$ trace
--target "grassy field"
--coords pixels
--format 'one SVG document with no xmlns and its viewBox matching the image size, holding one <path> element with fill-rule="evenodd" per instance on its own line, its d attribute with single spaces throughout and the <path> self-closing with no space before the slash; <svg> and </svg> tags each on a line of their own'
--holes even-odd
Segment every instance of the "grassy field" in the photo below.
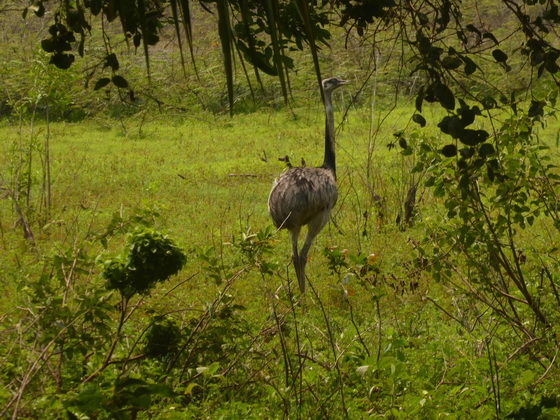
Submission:
<svg viewBox="0 0 560 420">
<path fill-rule="evenodd" d="M 287 233 L 271 231 L 265 203 L 273 180 L 286 166 L 277 158 L 289 155 L 293 163 L 319 164 L 322 160 L 323 116 L 318 100 L 310 108 L 287 111 L 263 111 L 229 118 L 210 114 L 141 116 L 120 120 L 92 119 L 78 123 L 25 124 L 5 121 L 0 128 L 4 192 L 0 205 L 3 336 L 20 344 L 2 347 L 1 375 L 6 386 L 0 394 L 8 413 L 20 391 L 19 418 L 34 418 L 39 410 L 62 419 L 65 408 L 76 415 L 156 418 L 270 418 L 291 417 L 494 418 L 496 413 L 555 412 L 558 377 L 553 361 L 525 351 L 505 325 L 492 317 L 477 301 L 446 283 L 437 283 L 421 268 L 418 244 L 446 219 L 439 200 L 420 183 L 416 223 L 405 230 L 396 225 L 411 181 L 426 180 L 412 171 L 418 156 L 403 156 L 399 147 L 386 147 L 397 140 L 391 134 L 409 124 L 410 110 L 398 107 L 380 128 L 370 129 L 370 109 L 351 107 L 342 121 L 343 108 L 337 108 L 339 199 L 332 221 L 313 246 L 308 267 L 310 290 L 302 297 L 292 293 L 295 286 Z M 85 324 L 88 300 L 108 317 L 102 322 L 109 330 L 117 325 L 118 301 L 116 294 L 105 292 L 98 262 L 123 248 L 123 235 L 117 230 L 106 236 L 107 250 L 99 239 L 116 217 L 121 226 L 147 224 L 168 233 L 187 253 L 187 265 L 180 273 L 145 296 L 134 298 L 110 363 L 93 382 L 83 382 L 109 351 L 114 334 Z M 179 329 L 181 352 L 176 358 L 146 358 L 143 344 L 150 326 L 163 316 Z M 80 325 L 81 334 L 66 333 L 65 349 L 77 345 L 73 353 L 62 352 L 49 341 L 63 318 Z M 26 204 L 35 244 L 25 239 L 13 205 L 15 184 L 19 184 L 20 204 Z M 51 186 L 50 209 L 41 205 L 46 139 L 49 144 Z M 535 247 L 550 240 L 544 229 L 528 233 Z M 28 193 L 25 184 L 29 145 L 33 155 Z M 263 271 L 263 261 L 271 263 L 271 271 Z"/>
<path fill-rule="evenodd" d="M 339 199 L 331 220 L 314 243 L 307 263 L 308 288 L 304 296 L 298 293 L 287 232 L 273 230 L 266 202 L 274 179 L 286 168 L 286 155 L 294 166 L 322 164 L 325 120 L 309 52 L 293 52 L 292 103 L 284 104 L 277 80 L 266 77 L 253 97 L 242 75 L 236 74 L 234 117 L 229 118 L 220 49 L 214 19 L 201 10 L 195 33 L 199 75 L 189 66 L 183 76 L 172 30 L 162 31 L 162 42 L 152 49 L 152 82 L 147 82 L 143 55 L 134 53 L 121 40 L 112 45 L 121 60 L 120 71 L 135 89 L 135 102 L 117 88 L 96 91 L 83 85 L 91 60 L 103 60 L 102 36 L 94 31 L 84 59 L 65 72 L 47 65 L 49 56 L 37 48 L 47 29 L 46 19 L 28 20 L 24 31 L 14 9 L 0 15 L 0 245 L 0 418 L 137 419 L 385 418 L 420 419 L 552 419 L 560 417 L 560 375 L 557 356 L 560 350 L 560 289 L 559 142 L 554 79 L 544 74 L 527 93 L 519 91 L 533 76 L 524 56 L 514 55 L 519 39 L 506 36 L 507 12 L 483 0 L 465 11 L 483 19 L 511 51 L 512 72 L 495 65 L 491 48 L 480 50 L 482 76 L 454 80 L 465 88 L 466 105 L 453 111 L 464 115 L 496 88 L 518 94 L 487 110 L 469 128 L 488 131 L 489 140 L 470 148 L 440 131 L 436 124 L 447 115 L 437 103 L 423 103 L 424 128 L 413 121 L 414 97 L 423 81 L 408 60 L 409 46 L 398 42 L 399 26 L 362 38 L 333 27 L 331 47 L 319 51 L 323 73 L 353 80 L 335 94 Z M 160 239 L 147 242 L 148 255 L 170 238 L 187 258 L 184 267 L 145 292 L 127 295 L 109 282 L 112 263 L 126 265 L 140 235 Z M 542 114 L 528 115 L 536 100 L 543 102 Z M 410 223 L 404 222 L 407 198 L 413 211 Z M 443 157 L 442 146 L 456 146 L 455 152 Z"/>
<path fill-rule="evenodd" d="M 272 182 L 287 166 L 277 158 L 288 155 L 296 166 L 304 159 L 310 165 L 321 163 L 323 156 L 323 115 L 317 102 L 312 111 L 254 113 L 230 118 L 208 115 L 192 118 L 157 116 L 151 121 L 126 120 L 124 124 L 90 121 L 78 124 L 54 123 L 48 127 L 51 157 L 52 201 L 48 222 L 41 230 L 40 237 L 48 247 L 59 242 L 68 245 L 74 240 L 105 228 L 115 213 L 128 215 L 141 208 L 158 208 L 161 215 L 158 223 L 173 234 L 186 249 L 214 246 L 219 249 L 243 233 L 260 230 L 270 225 L 266 203 Z M 325 274 L 320 262 L 322 247 L 338 245 L 356 252 L 374 252 L 383 258 L 394 259 L 384 254 L 409 253 L 406 244 L 392 238 L 396 230 L 394 222 L 407 187 L 403 175 L 411 165 L 394 150 L 389 152 L 385 144 L 394 140 L 389 133 L 378 134 L 368 141 L 369 125 L 358 122 L 366 116 L 351 112 L 339 129 L 338 141 L 340 145 L 338 155 L 340 199 L 334 215 L 335 223 L 322 234 L 313 257 L 320 261 L 310 269 Z M 2 128 L 3 147 L 6 167 L 16 168 L 19 162 L 17 148 L 29 142 L 29 131 L 5 124 Z M 286 266 L 289 260 L 289 240 L 283 231 L 277 235 L 278 255 Z M 43 123 L 34 127 L 34 154 L 40 155 L 47 129 Z M 375 211 L 375 203 L 367 193 L 375 191 L 383 192 L 385 215 L 380 219 Z M 13 215 L 9 200 L 3 200 L 2 221 L 11 228 Z M 39 209 L 40 190 L 33 188 L 30 193 L 30 206 Z M 36 185 L 40 184 L 41 169 L 38 157 L 31 177 Z M 372 148 L 372 166 L 368 171 L 368 142 Z M 20 253 L 20 244 L 14 248 L 7 246 L 7 252 Z M 3 232 L 18 237 L 18 228 Z M 396 113 L 393 129 L 399 126 L 399 112 Z M 372 213 L 371 220 L 364 220 L 364 213 Z"/>
</svg>

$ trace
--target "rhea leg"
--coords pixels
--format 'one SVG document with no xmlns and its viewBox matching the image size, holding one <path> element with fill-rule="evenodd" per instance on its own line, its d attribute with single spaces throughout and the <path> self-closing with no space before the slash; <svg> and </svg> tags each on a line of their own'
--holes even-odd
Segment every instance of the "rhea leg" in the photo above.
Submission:
<svg viewBox="0 0 560 420">
<path fill-rule="evenodd" d="M 304 243 L 299 253 L 299 257 L 300 269 L 301 277 L 298 272 L 298 279 L 301 293 L 305 292 L 305 268 L 307 261 L 307 255 L 310 248 L 317 235 L 318 235 L 328 221 L 330 216 L 330 211 L 326 211 L 316 216 L 310 223 L 309 222 L 307 235 Z M 296 267 L 296 273 L 298 270 Z"/>
<path fill-rule="evenodd" d="M 299 255 L 298 250 L 298 239 L 301 228 L 301 225 L 290 230 L 289 231 L 290 236 L 292 244 L 292 260 L 296 273 L 298 280 L 300 291 L 303 293 L 305 285 L 305 278 L 304 269 L 305 265 Z"/>
</svg>

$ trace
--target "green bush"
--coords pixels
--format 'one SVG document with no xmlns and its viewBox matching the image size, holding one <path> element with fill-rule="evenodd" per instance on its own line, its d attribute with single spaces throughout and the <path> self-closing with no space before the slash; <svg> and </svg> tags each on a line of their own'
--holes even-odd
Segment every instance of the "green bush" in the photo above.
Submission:
<svg viewBox="0 0 560 420">
<path fill-rule="evenodd" d="M 147 228 L 139 228 L 127 235 L 127 248 L 124 254 L 103 262 L 103 271 L 101 275 L 106 281 L 106 286 L 109 290 L 116 289 L 126 298 L 130 298 L 135 294 L 146 294 L 154 287 L 156 283 L 161 282 L 178 273 L 186 263 L 186 257 L 182 250 L 168 236 Z"/>
</svg>

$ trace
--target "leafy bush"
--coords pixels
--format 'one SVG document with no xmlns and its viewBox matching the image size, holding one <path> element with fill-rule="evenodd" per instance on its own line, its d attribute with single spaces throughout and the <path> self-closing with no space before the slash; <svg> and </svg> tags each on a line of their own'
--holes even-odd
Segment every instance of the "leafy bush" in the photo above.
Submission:
<svg viewBox="0 0 560 420">
<path fill-rule="evenodd" d="M 127 235 L 127 246 L 124 254 L 103 262 L 103 271 L 101 275 L 107 281 L 106 285 L 109 290 L 116 289 L 126 298 L 130 298 L 135 294 L 145 294 L 159 282 L 161 282 L 178 273 L 186 263 L 186 257 L 182 250 L 168 236 L 146 228 L 141 228 L 135 230 Z"/>
<path fill-rule="evenodd" d="M 168 319 L 163 320 L 156 320 L 150 327 L 146 334 L 144 350 L 148 357 L 157 358 L 161 358 L 175 354 L 179 349 L 179 345 L 181 338 L 181 330 L 174 322 Z"/>
</svg>

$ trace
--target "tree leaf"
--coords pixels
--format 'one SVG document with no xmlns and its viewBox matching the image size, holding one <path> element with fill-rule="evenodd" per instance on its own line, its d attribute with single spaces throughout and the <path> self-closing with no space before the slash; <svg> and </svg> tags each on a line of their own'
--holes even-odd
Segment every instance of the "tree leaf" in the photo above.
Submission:
<svg viewBox="0 0 560 420">
<path fill-rule="evenodd" d="M 415 106 L 417 111 L 420 112 L 422 111 L 422 106 L 425 95 L 425 91 L 424 86 L 421 86 L 415 100 Z"/>
<path fill-rule="evenodd" d="M 91 0 L 90 7 L 90 9 L 93 15 L 96 16 L 101 12 L 102 6 L 102 0 Z"/>
<path fill-rule="evenodd" d="M 258 51 L 253 48 L 248 47 L 245 43 L 238 39 L 237 45 L 238 49 L 242 52 L 249 61 L 260 70 L 269 75 L 273 76 L 277 76 L 277 71 L 276 67 L 272 66 L 269 62 L 266 55 Z"/>
<path fill-rule="evenodd" d="M 466 108 L 468 109 L 463 110 L 460 112 L 461 118 L 461 122 L 463 126 L 464 127 L 465 127 L 473 123 L 475 119 L 475 114 L 474 110 L 470 109 Z"/>
<path fill-rule="evenodd" d="M 479 36 L 481 36 L 481 32 L 473 25 L 472 24 L 468 24 L 466 27 L 467 30 L 473 33 L 475 33 Z"/>
<path fill-rule="evenodd" d="M 449 110 L 455 109 L 455 98 L 452 92 L 448 86 L 442 83 L 440 83 L 435 86 L 434 93 L 436 98 L 441 105 L 445 108 Z"/>
<path fill-rule="evenodd" d="M 106 77 L 104 78 L 102 78 L 97 81 L 94 87 L 94 90 L 98 90 L 108 85 L 111 81 L 112 80 Z"/>
<path fill-rule="evenodd" d="M 34 12 L 37 17 L 43 17 L 45 12 L 45 8 L 43 3 L 41 0 L 34 11 Z"/>
<path fill-rule="evenodd" d="M 441 149 L 441 153 L 446 157 L 451 157 L 456 156 L 457 152 L 457 148 L 454 144 L 450 144 L 445 146 Z"/>
<path fill-rule="evenodd" d="M 482 101 L 485 110 L 486 109 L 493 109 L 497 107 L 497 100 L 490 96 L 486 96 Z"/>
<path fill-rule="evenodd" d="M 442 119 L 438 126 L 443 133 L 451 135 L 454 138 L 459 138 L 464 130 L 463 125 L 459 117 L 453 115 L 451 116 L 447 116 Z"/>
<path fill-rule="evenodd" d="M 528 112 L 528 116 L 531 117 L 543 116 L 545 103 L 544 101 L 537 101 L 533 100 L 530 107 Z"/>
<path fill-rule="evenodd" d="M 462 65 L 463 61 L 460 58 L 452 56 L 447 56 L 443 58 L 442 63 L 442 67 L 448 70 L 454 70 L 458 68 Z"/>
<path fill-rule="evenodd" d="M 489 136 L 487 132 L 483 130 L 479 130 L 465 129 L 459 137 L 459 140 L 464 144 L 470 146 L 475 146 L 479 144 L 484 142 Z"/>
<path fill-rule="evenodd" d="M 107 55 L 105 59 L 105 62 L 104 67 L 110 67 L 113 71 L 117 71 L 119 68 L 119 63 L 117 57 L 114 53 L 110 53 L 112 54 Z"/>
<path fill-rule="evenodd" d="M 560 71 L 560 67 L 558 65 L 555 61 L 546 61 L 545 64 L 544 64 L 547 71 L 552 74 L 555 74 Z"/>
<path fill-rule="evenodd" d="M 459 150 L 459 152 L 464 159 L 468 159 L 472 157 L 476 151 L 471 147 L 467 148 L 463 148 Z"/>
<path fill-rule="evenodd" d="M 491 39 L 497 46 L 499 43 L 495 36 L 490 32 L 486 32 L 481 36 L 485 39 Z"/>
<path fill-rule="evenodd" d="M 492 54 L 495 60 L 500 63 L 504 63 L 507 61 L 508 57 L 506 53 L 499 49 L 496 49 L 492 51 Z"/>
<path fill-rule="evenodd" d="M 462 58 L 465 65 L 464 70 L 466 75 L 470 75 L 474 73 L 477 69 L 477 67 L 474 61 L 468 57 L 463 56 Z"/>
<path fill-rule="evenodd" d="M 54 65 L 59 68 L 64 70 L 70 68 L 70 67 L 74 61 L 74 57 L 75 58 L 73 54 L 58 53 L 51 56 L 49 63 Z"/>
<path fill-rule="evenodd" d="M 52 38 L 48 38 L 41 41 L 41 45 L 42 49 L 46 52 L 51 53 L 55 51 L 55 43 L 53 39 Z"/>
<path fill-rule="evenodd" d="M 414 114 L 412 118 L 413 121 L 417 123 L 422 127 L 425 127 L 426 123 L 426 121 L 424 117 L 422 115 L 418 114 Z"/>
<path fill-rule="evenodd" d="M 487 165 L 487 174 L 490 181 L 493 182 L 495 178 L 495 174 L 493 169 L 491 165 Z"/>
<path fill-rule="evenodd" d="M 123 77 L 119 75 L 114 75 L 111 80 L 114 85 L 119 88 L 128 88 L 129 85 L 126 79 Z"/>
<path fill-rule="evenodd" d="M 480 156 L 484 158 L 491 155 L 495 154 L 495 150 L 492 144 L 488 143 L 484 143 L 480 145 L 479 154 Z"/>
<path fill-rule="evenodd" d="M 82 33 L 81 35 L 80 42 L 78 48 L 78 53 L 83 59 L 84 55 L 85 37 Z"/>
</svg>

